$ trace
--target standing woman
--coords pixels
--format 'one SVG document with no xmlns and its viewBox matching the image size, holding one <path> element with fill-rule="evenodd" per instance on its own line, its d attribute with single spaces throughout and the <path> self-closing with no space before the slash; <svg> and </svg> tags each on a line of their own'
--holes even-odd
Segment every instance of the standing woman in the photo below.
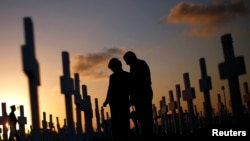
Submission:
<svg viewBox="0 0 250 141">
<path fill-rule="evenodd" d="M 129 73 L 123 70 L 121 61 L 116 58 L 112 58 L 108 64 L 108 68 L 113 72 L 110 76 L 108 89 L 106 99 L 103 104 L 104 108 L 108 104 L 109 104 L 111 115 L 111 124 L 113 136 L 115 140 L 116 141 L 127 141 L 127 137 L 129 136 L 130 124 L 130 110 L 129 89 Z"/>
</svg>

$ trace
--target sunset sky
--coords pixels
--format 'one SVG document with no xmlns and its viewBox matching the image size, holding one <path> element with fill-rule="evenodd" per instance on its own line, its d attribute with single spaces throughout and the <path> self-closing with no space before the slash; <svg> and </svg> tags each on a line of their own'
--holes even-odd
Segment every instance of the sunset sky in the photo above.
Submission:
<svg viewBox="0 0 250 141">
<path fill-rule="evenodd" d="M 146 61 L 150 67 L 154 94 L 153 102 L 159 109 L 159 102 L 162 96 L 166 96 L 167 104 L 169 101 L 169 91 L 173 90 L 175 97 L 175 86 L 180 83 L 182 91 L 184 87 L 183 74 L 188 72 L 190 77 L 191 86 L 195 87 L 196 97 L 194 101 L 199 111 L 202 111 L 203 94 L 199 89 L 198 81 L 201 77 L 199 58 L 205 58 L 208 75 L 212 77 L 212 85 L 213 89 L 210 92 L 213 108 L 217 109 L 217 94 L 223 94 L 220 86 L 225 85 L 227 103 L 229 100 L 229 93 L 227 80 L 221 80 L 219 74 L 218 64 L 224 62 L 222 46 L 220 39 L 222 35 L 228 33 L 232 34 L 235 56 L 244 56 L 247 74 L 239 76 L 240 86 L 244 82 L 250 82 L 250 69 L 250 0 L 185 0 L 181 1 L 175 0 L 85 0 L 78 1 L 62 0 L 55 0 L 51 1 L 47 0 L 34 1 L 28 0 L 1 0 L 0 3 L 0 80 L 0 103 L 7 103 L 7 111 L 9 114 L 11 105 L 24 105 L 25 115 L 28 121 L 26 128 L 29 128 L 31 123 L 29 94 L 28 89 L 28 79 L 23 70 L 22 61 L 21 46 L 25 44 L 24 38 L 23 17 L 31 17 L 34 25 L 36 58 L 39 64 L 40 72 L 40 80 L 41 84 L 38 88 L 40 120 L 42 120 L 42 112 L 47 112 L 47 120 L 50 113 L 53 115 L 54 124 L 56 124 L 56 116 L 58 116 L 61 126 L 66 115 L 64 95 L 60 91 L 60 77 L 63 73 L 62 68 L 62 51 L 68 51 L 70 56 L 71 78 L 74 78 L 74 73 L 80 73 L 80 85 L 87 85 L 88 94 L 91 96 L 93 110 L 95 109 L 94 98 L 98 98 L 100 107 L 106 96 L 108 84 L 108 77 L 111 73 L 107 66 L 108 62 L 111 57 L 117 57 L 122 61 L 124 70 L 129 71 L 129 67 L 125 63 L 122 57 L 126 51 L 131 50 L 135 52 L 138 57 Z M 182 100 L 182 105 L 186 110 L 186 103 Z M 17 108 L 16 115 L 18 116 L 20 111 Z M 242 88 L 241 90 L 242 95 L 245 94 Z M 107 106 L 104 110 L 108 110 Z"/>
</svg>

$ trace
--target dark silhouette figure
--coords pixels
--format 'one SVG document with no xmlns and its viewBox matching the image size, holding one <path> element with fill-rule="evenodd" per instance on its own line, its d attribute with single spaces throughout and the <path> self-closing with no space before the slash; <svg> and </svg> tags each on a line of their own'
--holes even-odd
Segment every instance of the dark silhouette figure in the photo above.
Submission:
<svg viewBox="0 0 250 141">
<path fill-rule="evenodd" d="M 144 60 L 138 59 L 134 52 L 130 51 L 126 52 L 123 57 L 126 63 L 126 64 L 130 66 L 131 88 L 131 94 L 130 98 L 132 106 L 134 106 L 135 107 L 136 117 L 141 127 L 142 135 L 143 138 L 147 138 L 152 136 L 153 134 L 153 112 L 152 107 L 153 91 L 151 85 L 152 84 L 151 79 L 151 75 L 150 70 L 148 65 Z"/>
<path fill-rule="evenodd" d="M 18 121 L 14 112 L 16 111 L 16 109 L 15 105 L 13 105 L 9 108 L 11 108 L 11 112 L 9 114 L 9 118 L 10 130 L 9 141 L 14 141 L 14 139 L 15 137 L 17 141 L 19 141 L 19 136 L 18 132 L 16 128 L 16 125 Z"/>
<path fill-rule="evenodd" d="M 130 110 L 129 89 L 129 73 L 123 70 L 121 61 L 116 58 L 112 58 L 108 64 L 108 68 L 111 69 L 113 73 L 111 74 L 109 80 L 109 84 L 106 99 L 103 104 L 104 108 L 108 103 L 110 107 L 111 117 L 111 123 L 113 136 L 115 140 L 116 141 L 126 141 L 129 134 L 130 126 L 130 121 L 129 123 L 130 117 Z"/>
</svg>

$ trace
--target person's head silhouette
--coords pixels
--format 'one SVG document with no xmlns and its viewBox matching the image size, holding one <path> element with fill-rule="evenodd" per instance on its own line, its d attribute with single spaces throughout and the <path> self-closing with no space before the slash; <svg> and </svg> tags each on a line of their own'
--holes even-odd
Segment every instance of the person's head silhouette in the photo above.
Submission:
<svg viewBox="0 0 250 141">
<path fill-rule="evenodd" d="M 13 106 L 10 106 L 11 110 L 12 111 L 16 111 L 16 109 L 15 105 L 11 105 Z"/>
<path fill-rule="evenodd" d="M 123 57 L 127 65 L 132 65 L 137 59 L 137 57 L 134 52 L 130 51 L 129 51 L 125 53 Z"/>
<path fill-rule="evenodd" d="M 114 72 L 118 71 L 122 69 L 122 64 L 120 60 L 116 58 L 112 58 L 109 62 L 108 67 L 109 68 Z"/>
</svg>

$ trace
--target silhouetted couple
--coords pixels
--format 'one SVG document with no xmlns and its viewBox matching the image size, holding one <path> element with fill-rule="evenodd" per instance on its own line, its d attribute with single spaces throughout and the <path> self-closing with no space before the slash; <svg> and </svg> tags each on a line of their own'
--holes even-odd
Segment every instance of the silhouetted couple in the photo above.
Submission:
<svg viewBox="0 0 250 141">
<path fill-rule="evenodd" d="M 122 69 L 122 64 L 120 60 L 116 58 L 112 58 L 108 64 L 108 68 L 113 72 L 110 76 L 108 90 L 106 99 L 103 104 L 104 108 L 108 103 L 110 107 L 111 117 L 111 123 L 113 136 L 115 140 L 127 140 L 129 135 L 130 129 L 130 106 L 134 106 L 132 107 L 135 108 L 134 115 L 140 126 L 141 130 L 141 136 L 144 138 L 150 138 L 153 134 L 153 124 L 152 105 L 153 93 L 151 85 L 151 77 L 150 70 L 148 64 L 144 60 L 138 59 L 134 52 L 128 50 L 123 57 L 126 63 L 126 64 L 130 66 L 130 72 L 127 72 Z"/>
</svg>

